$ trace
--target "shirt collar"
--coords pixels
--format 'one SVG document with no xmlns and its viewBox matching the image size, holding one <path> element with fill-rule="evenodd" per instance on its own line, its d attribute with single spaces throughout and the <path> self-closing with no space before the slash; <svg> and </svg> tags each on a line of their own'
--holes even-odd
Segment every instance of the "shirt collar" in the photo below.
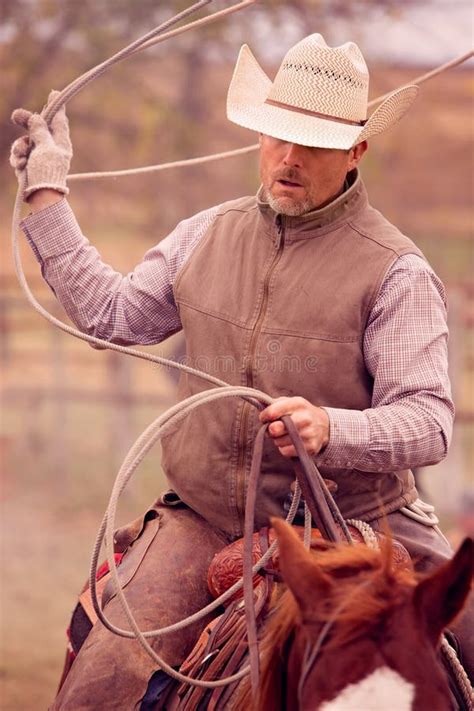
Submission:
<svg viewBox="0 0 474 711">
<path fill-rule="evenodd" d="M 368 202 L 365 187 L 359 172 L 357 168 L 348 173 L 344 186 L 344 191 L 330 203 L 322 208 L 316 209 L 297 217 L 281 215 L 286 230 L 290 232 L 293 239 L 308 238 L 310 233 L 333 226 L 346 219 L 350 215 L 362 208 Z M 263 187 L 261 186 L 257 194 L 257 202 L 261 213 L 266 220 L 277 221 L 280 217 L 263 198 Z"/>
</svg>

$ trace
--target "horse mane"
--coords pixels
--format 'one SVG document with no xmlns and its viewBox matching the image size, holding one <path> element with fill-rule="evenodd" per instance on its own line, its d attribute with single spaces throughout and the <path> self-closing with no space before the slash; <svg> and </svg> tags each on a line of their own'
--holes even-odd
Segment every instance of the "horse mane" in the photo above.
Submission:
<svg viewBox="0 0 474 711">
<path fill-rule="evenodd" d="M 292 592 L 279 586 L 273 597 L 271 610 L 263 631 L 260 645 L 261 659 L 261 699 L 280 699 L 282 691 L 281 687 L 285 672 L 285 661 L 286 651 L 298 628 L 306 622 L 322 625 L 330 620 L 335 623 L 325 647 L 336 647 L 376 628 L 389 613 L 405 601 L 419 579 L 411 568 L 395 567 L 392 541 L 388 538 L 377 551 L 359 543 L 349 547 L 344 544 L 334 544 L 323 541 L 313 544 L 316 565 L 328 580 L 333 582 L 328 595 L 322 598 L 315 593 L 314 607 L 310 611 L 308 619 L 302 620 L 300 611 Z M 247 682 L 243 685 L 238 708 L 252 708 L 250 686 Z"/>
</svg>

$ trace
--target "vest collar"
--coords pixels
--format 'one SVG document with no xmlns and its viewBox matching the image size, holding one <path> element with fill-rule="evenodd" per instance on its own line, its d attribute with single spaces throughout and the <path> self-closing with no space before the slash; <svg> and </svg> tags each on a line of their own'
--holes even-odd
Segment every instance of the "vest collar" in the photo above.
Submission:
<svg viewBox="0 0 474 711">
<path fill-rule="evenodd" d="M 346 188 L 343 193 L 323 208 L 316 209 L 298 217 L 281 215 L 287 233 L 291 240 L 304 239 L 314 236 L 316 232 L 325 231 L 346 220 L 348 216 L 368 205 L 367 193 L 358 169 L 354 169 L 347 175 Z M 257 203 L 262 216 L 267 220 L 275 223 L 281 218 L 262 197 L 263 187 L 261 186 L 257 194 Z"/>
</svg>

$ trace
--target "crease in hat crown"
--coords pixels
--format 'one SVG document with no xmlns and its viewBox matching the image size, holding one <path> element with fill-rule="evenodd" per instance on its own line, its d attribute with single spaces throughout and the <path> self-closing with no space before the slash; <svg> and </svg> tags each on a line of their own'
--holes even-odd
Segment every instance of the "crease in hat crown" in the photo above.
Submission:
<svg viewBox="0 0 474 711">
<path fill-rule="evenodd" d="M 406 86 L 391 93 L 367 120 L 369 72 L 360 48 L 352 41 L 333 48 L 328 46 L 321 34 L 315 33 L 303 39 L 287 52 L 272 83 L 246 44 L 241 48 L 227 95 L 227 116 L 233 123 L 287 141 L 309 146 L 342 149 L 348 149 L 357 143 L 386 130 L 404 115 L 415 99 L 419 87 Z"/>
<path fill-rule="evenodd" d="M 267 98 L 291 106 L 341 119 L 358 122 L 366 120 L 369 82 L 369 73 L 364 59 L 357 45 L 351 41 L 334 48 L 329 47 L 321 34 L 312 34 L 299 42 L 286 53 Z"/>
</svg>

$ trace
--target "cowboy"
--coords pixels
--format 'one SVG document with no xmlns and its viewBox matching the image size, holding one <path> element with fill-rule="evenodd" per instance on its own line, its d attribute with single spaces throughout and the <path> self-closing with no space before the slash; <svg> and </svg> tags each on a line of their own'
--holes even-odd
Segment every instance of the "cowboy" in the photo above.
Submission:
<svg viewBox="0 0 474 711">
<path fill-rule="evenodd" d="M 393 92 L 367 120 L 368 70 L 358 46 L 351 42 L 332 49 L 318 33 L 303 39 L 287 53 L 273 82 L 267 77 L 246 45 L 240 53 L 228 94 L 227 118 L 260 134 L 260 188 L 257 195 L 221 204 L 183 221 L 125 278 L 106 265 L 83 235 L 66 200 L 66 178 L 72 153 L 64 110 L 58 112 L 49 130 L 41 116 L 21 111 L 14 116 L 30 133 L 12 146 L 12 163 L 19 174 L 26 170 L 25 197 L 33 212 L 21 223 L 47 281 L 74 322 L 86 332 L 116 343 L 153 344 L 183 329 L 189 365 L 207 363 L 206 371 L 231 383 L 257 387 L 277 399 L 259 415 L 245 401 L 222 401 L 187 418 L 163 440 L 163 466 L 172 489 L 141 519 L 118 536 L 118 547 L 127 551 L 119 569 L 131 605 L 142 628 L 162 627 L 183 618 L 210 600 L 204 580 L 213 553 L 242 534 L 245 495 L 253 437 L 260 422 L 270 422 L 264 453 L 256 518 L 257 529 L 268 524 L 269 515 L 282 515 L 294 475 L 290 458 L 296 454 L 281 417 L 289 414 L 322 473 L 337 483 L 336 500 L 345 518 L 363 519 L 379 530 L 388 523 L 395 537 L 407 547 L 419 570 L 427 570 L 452 556 L 447 541 L 419 503 L 411 468 L 440 462 L 446 454 L 452 431 L 453 411 L 447 369 L 447 329 L 444 288 L 415 244 L 370 206 L 358 166 L 368 147 L 367 141 L 399 120 L 412 104 L 418 90 L 412 85 Z M 134 708 L 145 695 L 154 665 L 134 642 L 112 635 L 98 622 L 87 638 L 53 708 L 93 709 L 97 694 L 109 694 L 109 708 Z M 194 626 L 173 639 L 165 637 L 152 643 L 170 663 L 179 666 L 199 631 Z M 466 623 L 456 626 L 466 665 L 472 670 L 472 635 Z M 115 624 L 126 624 L 113 592 L 105 590 L 105 610 Z M 184 374 L 178 386 L 181 398 L 206 388 L 201 380 Z"/>
</svg>

